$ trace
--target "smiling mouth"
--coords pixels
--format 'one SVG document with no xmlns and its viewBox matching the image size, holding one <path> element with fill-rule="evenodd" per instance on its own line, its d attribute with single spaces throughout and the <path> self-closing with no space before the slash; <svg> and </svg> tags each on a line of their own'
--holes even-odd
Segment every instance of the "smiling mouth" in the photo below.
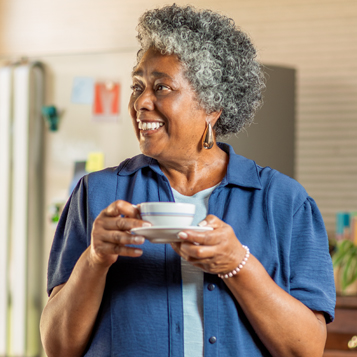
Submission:
<svg viewBox="0 0 357 357">
<path fill-rule="evenodd" d="M 138 128 L 141 130 L 147 131 L 150 130 L 156 130 L 163 126 L 165 124 L 162 122 L 143 122 L 139 120 L 137 120 L 138 124 Z"/>
</svg>

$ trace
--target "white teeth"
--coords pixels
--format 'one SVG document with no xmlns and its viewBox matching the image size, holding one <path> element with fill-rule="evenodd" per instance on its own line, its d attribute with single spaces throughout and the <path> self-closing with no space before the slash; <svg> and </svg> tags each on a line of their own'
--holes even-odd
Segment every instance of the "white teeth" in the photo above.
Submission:
<svg viewBox="0 0 357 357">
<path fill-rule="evenodd" d="M 141 130 L 155 130 L 164 125 L 164 123 L 160 122 L 142 122 L 139 120 L 137 120 L 138 124 L 138 128 Z"/>
</svg>

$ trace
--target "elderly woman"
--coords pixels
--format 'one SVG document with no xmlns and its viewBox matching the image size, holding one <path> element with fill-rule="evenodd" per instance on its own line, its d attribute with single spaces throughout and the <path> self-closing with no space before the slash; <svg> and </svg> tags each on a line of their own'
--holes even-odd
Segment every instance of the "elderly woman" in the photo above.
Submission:
<svg viewBox="0 0 357 357">
<path fill-rule="evenodd" d="M 333 320 L 335 291 L 327 238 L 322 219 L 315 203 L 298 183 L 274 170 L 257 166 L 254 162 L 235 154 L 230 146 L 216 142 L 215 136 L 238 132 L 251 121 L 261 102 L 261 94 L 264 84 L 260 66 L 255 59 L 256 53 L 249 38 L 229 18 L 209 11 L 174 5 L 146 12 L 140 19 L 138 36 L 141 46 L 132 75 L 133 82 L 129 110 L 142 154 L 123 162 L 119 166 L 88 175 L 79 182 L 63 212 L 53 243 L 48 270 L 48 292 L 50 297 L 42 315 L 41 326 L 42 340 L 48 356 L 141 356 L 285 356 L 322 356 L 326 337 L 326 322 Z M 146 201 L 193 202 L 196 206 L 195 224 L 214 228 L 205 232 L 184 230 L 178 234 L 179 242 L 170 244 L 154 244 L 130 233 L 130 229 L 151 225 L 141 219 L 138 204 Z"/>
</svg>

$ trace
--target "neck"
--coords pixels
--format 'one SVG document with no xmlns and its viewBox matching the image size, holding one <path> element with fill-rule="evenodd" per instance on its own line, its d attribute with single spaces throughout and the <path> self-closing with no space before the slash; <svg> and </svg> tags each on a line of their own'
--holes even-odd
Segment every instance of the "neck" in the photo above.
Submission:
<svg viewBox="0 0 357 357">
<path fill-rule="evenodd" d="M 197 155 L 181 158 L 169 160 L 159 160 L 160 167 L 174 189 L 183 194 L 189 196 L 193 195 L 198 192 L 217 184 L 222 180 L 226 173 L 229 156 L 215 144 L 213 148 L 209 150 L 202 149 Z"/>
</svg>

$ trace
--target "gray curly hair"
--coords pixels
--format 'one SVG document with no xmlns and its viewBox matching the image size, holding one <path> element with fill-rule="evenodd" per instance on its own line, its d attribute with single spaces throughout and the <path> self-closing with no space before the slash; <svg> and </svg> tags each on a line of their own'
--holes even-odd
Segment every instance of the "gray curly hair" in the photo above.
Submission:
<svg viewBox="0 0 357 357">
<path fill-rule="evenodd" d="M 265 87 L 264 76 L 260 65 L 256 60 L 256 51 L 248 36 L 237 27 L 232 19 L 209 10 L 199 10 L 191 6 L 181 7 L 176 4 L 159 9 L 149 10 L 140 17 L 137 29 L 138 33 L 137 37 L 141 46 L 137 56 L 137 63 L 139 63 L 143 55 L 150 47 L 154 47 L 163 54 L 175 54 L 183 65 L 185 75 L 196 93 L 199 104 L 209 113 L 222 110 L 222 113 L 214 128 L 217 135 L 222 136 L 232 133 L 237 133 L 244 127 L 252 123 L 256 111 L 262 104 L 262 91 Z"/>
</svg>

